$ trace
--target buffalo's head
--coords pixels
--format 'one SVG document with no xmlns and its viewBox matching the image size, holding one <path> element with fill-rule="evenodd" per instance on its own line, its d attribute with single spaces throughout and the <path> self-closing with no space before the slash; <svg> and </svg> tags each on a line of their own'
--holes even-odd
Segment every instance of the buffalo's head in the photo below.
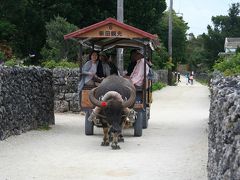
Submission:
<svg viewBox="0 0 240 180">
<path fill-rule="evenodd" d="M 112 126 L 112 131 L 115 132 L 120 133 L 122 128 L 122 122 L 123 124 L 122 117 L 122 115 L 125 107 L 126 108 L 131 106 L 134 104 L 136 96 L 136 94 L 135 90 L 128 87 L 126 87 L 126 91 L 127 89 L 130 93 L 130 97 L 126 101 L 122 101 L 114 95 L 110 96 L 107 100 L 103 101 L 98 100 L 95 96 L 95 93 L 98 87 L 96 88 L 95 88 L 90 91 L 89 98 L 93 105 L 97 106 L 101 108 L 101 112 L 106 118 L 107 123 Z"/>
</svg>

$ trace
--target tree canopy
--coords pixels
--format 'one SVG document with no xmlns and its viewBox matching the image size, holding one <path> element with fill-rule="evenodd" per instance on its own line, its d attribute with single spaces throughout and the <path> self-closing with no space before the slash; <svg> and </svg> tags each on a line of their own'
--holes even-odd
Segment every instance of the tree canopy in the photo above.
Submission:
<svg viewBox="0 0 240 180">
<path fill-rule="evenodd" d="M 46 28 L 46 24 L 52 20 L 56 15 L 65 18 L 69 23 L 81 28 L 85 27 L 110 17 L 116 18 L 117 10 L 117 1 L 107 0 L 92 0 L 90 1 L 82 0 L 18 0 L 18 4 L 13 0 L 2 0 L 0 6 L 0 41 L 5 42 L 12 47 L 14 54 L 20 57 L 26 57 L 29 53 L 33 52 L 37 55 L 37 59 L 42 58 L 40 53 L 42 48 L 48 43 L 46 40 L 48 36 Z M 156 23 L 166 8 L 166 4 L 165 0 L 153 0 L 145 1 L 129 0 L 124 3 L 125 22 L 144 30 L 153 33 L 157 33 L 158 28 Z"/>
<path fill-rule="evenodd" d="M 60 61 L 61 60 L 67 57 L 70 59 L 77 55 L 77 42 L 73 41 L 67 41 L 69 42 L 64 41 L 63 37 L 64 35 L 77 30 L 77 26 L 74 25 L 67 22 L 64 18 L 58 16 L 53 19 L 49 21 L 51 22 L 46 23 L 46 27 L 47 35 L 46 43 L 41 52 L 43 59 L 48 60 Z"/>
<path fill-rule="evenodd" d="M 187 32 L 188 28 L 189 28 L 187 24 L 183 19 L 182 17 L 177 16 L 175 12 L 173 12 L 173 31 L 172 42 L 173 48 L 173 62 L 176 66 L 177 63 L 182 63 L 186 62 L 186 56 L 185 56 L 187 41 Z M 168 21 L 169 13 L 167 12 L 166 11 L 161 19 L 160 18 L 159 25 L 160 29 L 159 33 L 159 37 L 160 37 L 165 47 L 168 47 Z"/>
<path fill-rule="evenodd" d="M 62 38 L 63 34 L 76 30 L 78 28 L 82 28 L 98 22 L 110 17 L 116 18 L 117 10 L 117 0 L 93 0 L 89 1 L 83 0 L 17 0 L 17 4 L 15 0 L 1 0 L 0 7 L 0 52 L 4 49 L 8 52 L 6 57 L 10 57 L 13 53 L 16 57 L 25 58 L 33 52 L 36 56 L 34 64 L 40 64 L 42 59 L 50 59 L 56 61 L 60 60 L 66 57 L 74 61 L 76 49 L 71 48 L 72 41 L 67 46 Z M 240 3 L 233 3 L 229 10 L 228 15 L 221 15 L 212 17 L 213 26 L 208 26 L 208 32 L 196 37 L 190 34 L 187 40 L 187 34 L 188 26 L 184 19 L 173 12 L 173 61 L 175 65 L 179 63 L 186 63 L 190 64 L 192 68 L 196 68 L 211 69 L 218 58 L 218 53 L 224 50 L 224 41 L 226 37 L 240 37 Z M 166 10 L 166 0 L 150 0 L 146 1 L 130 0 L 124 1 L 124 22 L 128 24 L 153 34 L 159 34 L 161 45 L 153 55 L 154 68 L 162 68 L 168 59 L 168 12 Z"/>
<path fill-rule="evenodd" d="M 208 25 L 207 30 L 208 28 L 208 32 L 206 35 L 205 33 L 198 37 L 198 38 L 194 40 L 199 42 L 199 46 L 192 50 L 195 51 L 200 51 L 201 56 L 201 60 L 200 60 L 198 55 L 194 56 L 192 56 L 192 60 L 196 63 L 201 64 L 199 63 L 204 63 L 207 68 L 208 66 L 208 69 L 212 69 L 213 65 L 215 64 L 219 57 L 218 56 L 219 52 L 223 52 L 224 50 L 224 46 L 225 38 L 228 37 L 240 37 L 240 3 L 233 3 L 228 12 L 228 15 L 213 16 L 212 19 L 213 26 Z M 194 41 L 190 41 L 189 43 L 189 47 L 194 47 Z"/>
</svg>

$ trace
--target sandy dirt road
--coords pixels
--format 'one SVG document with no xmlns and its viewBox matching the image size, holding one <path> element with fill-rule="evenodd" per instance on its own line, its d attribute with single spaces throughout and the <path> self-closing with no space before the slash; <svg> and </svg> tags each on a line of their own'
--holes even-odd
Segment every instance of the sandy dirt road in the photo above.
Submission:
<svg viewBox="0 0 240 180">
<path fill-rule="evenodd" d="M 97 180 L 181 180 L 203 180 L 207 179 L 206 165 L 207 163 L 207 125 L 209 110 L 209 93 L 208 88 L 197 83 L 191 86 L 181 83 L 177 86 L 171 87 L 167 87 L 160 91 L 154 93 L 154 101 L 151 108 L 151 117 L 148 129 L 144 129 L 142 137 L 133 137 L 133 129 L 124 130 L 125 142 L 120 144 L 122 150 L 111 150 L 111 147 L 101 147 L 100 144 L 102 140 L 102 131 L 99 127 L 95 129 L 95 136 L 84 136 L 84 116 L 77 114 L 56 114 L 56 124 L 50 131 L 31 131 L 18 136 L 14 136 L 0 142 L 0 180 Z"/>
</svg>

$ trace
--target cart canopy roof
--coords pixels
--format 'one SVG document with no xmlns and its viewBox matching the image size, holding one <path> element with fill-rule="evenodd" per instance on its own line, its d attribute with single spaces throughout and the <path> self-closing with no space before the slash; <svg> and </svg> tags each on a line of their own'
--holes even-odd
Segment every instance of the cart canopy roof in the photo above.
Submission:
<svg viewBox="0 0 240 180">
<path fill-rule="evenodd" d="M 83 46 L 94 47 L 94 49 L 103 51 L 112 48 L 116 47 L 119 48 L 131 47 L 138 48 L 142 47 L 145 45 L 149 46 L 153 51 L 159 44 L 158 38 L 157 35 L 154 35 L 134 27 L 120 22 L 113 18 L 108 18 L 105 20 L 92 25 L 68 34 L 63 36 L 65 40 L 70 39 L 77 39 Z"/>
</svg>

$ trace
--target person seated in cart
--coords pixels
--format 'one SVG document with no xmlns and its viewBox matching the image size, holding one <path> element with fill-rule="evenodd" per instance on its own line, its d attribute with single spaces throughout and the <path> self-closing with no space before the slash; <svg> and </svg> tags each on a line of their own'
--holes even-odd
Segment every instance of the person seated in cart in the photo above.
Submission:
<svg viewBox="0 0 240 180">
<path fill-rule="evenodd" d="M 105 52 L 101 52 L 99 56 L 101 57 L 99 58 L 102 63 L 103 71 L 103 72 L 105 76 L 106 77 L 110 75 L 116 74 L 114 75 L 119 75 L 118 70 L 114 63 L 113 63 L 111 59 Z"/>
<path fill-rule="evenodd" d="M 101 61 L 99 61 L 99 55 L 97 51 L 92 51 L 89 56 L 89 60 L 83 65 L 82 70 L 81 76 L 81 80 L 78 86 L 78 92 L 80 93 L 84 85 L 95 86 L 97 85 L 97 83 L 101 82 L 104 77 L 103 69 Z"/>
<path fill-rule="evenodd" d="M 130 76 L 137 62 L 135 58 L 134 59 L 134 54 L 137 53 L 138 50 L 136 49 L 132 49 L 130 53 L 130 62 L 127 69 L 127 72 L 126 76 Z"/>
<path fill-rule="evenodd" d="M 131 63 L 133 66 L 135 62 L 135 65 L 130 75 L 131 76 L 126 76 L 126 78 L 129 78 L 132 82 L 136 88 L 137 90 L 136 104 L 137 103 L 142 103 L 142 90 L 144 83 L 144 64 L 146 67 L 146 80 L 147 80 L 150 68 L 148 64 L 145 65 L 144 58 L 144 56 L 137 50 L 135 50 L 131 52 Z M 147 82 L 145 83 L 146 87 L 144 88 L 148 88 L 148 84 Z M 131 68 L 127 69 L 130 70 L 130 69 Z M 138 91 L 139 90 L 141 91 Z"/>
<path fill-rule="evenodd" d="M 131 63 L 128 69 L 129 70 L 127 74 L 128 75 L 130 74 L 130 76 L 127 76 L 125 77 L 128 78 L 132 81 L 136 88 L 142 87 L 144 79 L 144 56 L 137 50 L 133 50 L 131 53 Z M 148 65 L 146 63 L 146 76 L 148 76 L 149 70 L 150 69 Z M 135 65 L 135 66 L 132 65 L 136 64 Z M 131 74 L 130 71 L 131 71 L 132 71 Z M 131 70 L 132 69 L 134 70 Z"/>
<path fill-rule="evenodd" d="M 119 71 L 115 64 L 113 62 L 111 57 L 108 57 L 108 62 L 110 69 L 110 73 L 111 75 L 115 74 L 116 75 L 120 75 Z"/>
</svg>

